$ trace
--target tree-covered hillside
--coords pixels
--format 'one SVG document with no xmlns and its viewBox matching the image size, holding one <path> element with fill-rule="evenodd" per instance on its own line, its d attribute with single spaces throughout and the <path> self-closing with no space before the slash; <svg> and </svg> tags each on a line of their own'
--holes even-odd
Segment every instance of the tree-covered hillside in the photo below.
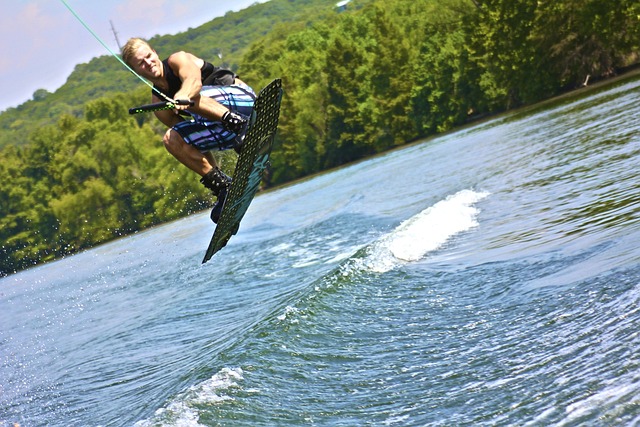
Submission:
<svg viewBox="0 0 640 427">
<path fill-rule="evenodd" d="M 212 60 L 219 56 L 257 90 L 274 77 L 282 77 L 285 93 L 269 184 L 278 184 L 370 155 L 462 124 L 479 115 L 485 115 L 545 99 L 589 81 L 614 75 L 638 61 L 640 34 L 640 4 L 635 0 L 604 1 L 590 0 L 353 0 L 344 13 L 336 10 L 333 0 L 270 0 L 174 36 L 159 36 L 150 40 L 162 56 L 183 48 Z M 0 115 L 2 156 L 0 160 L 0 274 L 6 274 L 204 208 L 209 198 L 193 174 L 176 162 L 161 146 L 162 129 L 151 115 L 128 116 L 127 108 L 149 100 L 149 90 L 109 55 L 76 67 L 66 84 L 54 93 L 36 93 L 36 99 Z M 234 153 L 221 157 L 224 169 L 233 169 Z"/>
</svg>

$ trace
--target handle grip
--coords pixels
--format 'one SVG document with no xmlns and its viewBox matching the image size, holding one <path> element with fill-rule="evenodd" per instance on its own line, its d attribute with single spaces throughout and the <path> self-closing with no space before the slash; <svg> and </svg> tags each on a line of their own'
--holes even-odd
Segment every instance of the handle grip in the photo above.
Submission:
<svg viewBox="0 0 640 427">
<path fill-rule="evenodd" d="M 180 100 L 176 100 L 173 102 L 166 101 L 142 105 L 141 106 L 135 107 L 129 109 L 129 114 L 136 114 L 145 112 L 149 112 L 174 109 L 176 105 L 186 105 L 193 106 L 194 102 L 185 98 Z"/>
</svg>

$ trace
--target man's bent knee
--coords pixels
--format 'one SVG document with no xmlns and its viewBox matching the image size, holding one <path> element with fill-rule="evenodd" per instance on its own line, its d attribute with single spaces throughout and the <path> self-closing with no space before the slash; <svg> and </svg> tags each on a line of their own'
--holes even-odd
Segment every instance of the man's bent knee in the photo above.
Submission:
<svg viewBox="0 0 640 427">
<path fill-rule="evenodd" d="M 182 137 L 178 133 L 172 129 L 169 129 L 165 134 L 163 138 L 163 142 L 166 149 L 169 153 L 175 153 L 182 150 L 184 145 L 186 145 L 186 143 Z"/>
</svg>

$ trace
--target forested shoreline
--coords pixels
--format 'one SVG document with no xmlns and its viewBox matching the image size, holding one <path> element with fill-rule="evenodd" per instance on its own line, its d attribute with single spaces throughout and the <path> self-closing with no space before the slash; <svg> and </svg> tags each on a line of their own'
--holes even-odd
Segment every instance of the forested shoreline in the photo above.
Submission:
<svg viewBox="0 0 640 427">
<path fill-rule="evenodd" d="M 353 0 L 343 13 L 320 0 L 301 1 L 300 5 L 317 8 L 315 19 L 301 13 L 257 36 L 229 65 L 257 90 L 275 77 L 283 78 L 284 92 L 281 120 L 267 185 L 278 185 L 451 129 L 478 117 L 529 105 L 583 85 L 586 82 L 613 76 L 626 67 L 638 63 L 640 3 L 622 0 L 615 4 L 594 0 Z M 21 135 L 22 140 L 0 145 L 0 233 L 2 242 L 0 276 L 44 262 L 204 209 L 212 199 L 198 182 L 198 178 L 171 157 L 160 144 L 163 131 L 151 115 L 129 116 L 128 107 L 149 101 L 149 89 L 145 86 L 125 92 L 113 90 L 74 106 L 55 94 L 38 93 L 21 114 L 20 108 L 0 115 L 1 121 L 7 135 Z M 191 31 L 159 41 L 158 52 L 166 56 L 178 45 L 209 58 L 211 54 L 189 45 Z M 48 113 L 53 121 L 26 133 L 39 101 L 57 100 Z M 254 7 L 263 14 L 270 9 L 300 13 L 288 0 L 272 0 Z M 110 58 L 98 58 L 103 75 L 124 74 Z M 235 159 L 231 152 L 220 156 L 223 168 L 231 173 Z M 79 71 L 99 74 L 90 64 Z M 228 14 L 229 21 L 250 14 Z M 11 124 L 1 120 L 2 115 L 11 118 Z"/>
</svg>

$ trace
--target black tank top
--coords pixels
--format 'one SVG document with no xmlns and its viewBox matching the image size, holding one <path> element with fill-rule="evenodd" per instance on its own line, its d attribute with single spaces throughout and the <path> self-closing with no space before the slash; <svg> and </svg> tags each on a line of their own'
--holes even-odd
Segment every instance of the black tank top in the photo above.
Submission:
<svg viewBox="0 0 640 427">
<path fill-rule="evenodd" d="M 221 86 L 227 86 L 234 83 L 236 75 L 231 71 L 220 67 L 216 67 L 205 60 L 201 70 L 202 85 Z M 155 93 L 156 90 L 161 92 L 168 97 L 173 99 L 176 92 L 180 89 L 182 82 L 178 76 L 173 71 L 169 65 L 168 58 L 162 61 L 165 79 L 168 84 L 168 88 L 165 92 L 155 85 L 151 93 Z"/>
</svg>

